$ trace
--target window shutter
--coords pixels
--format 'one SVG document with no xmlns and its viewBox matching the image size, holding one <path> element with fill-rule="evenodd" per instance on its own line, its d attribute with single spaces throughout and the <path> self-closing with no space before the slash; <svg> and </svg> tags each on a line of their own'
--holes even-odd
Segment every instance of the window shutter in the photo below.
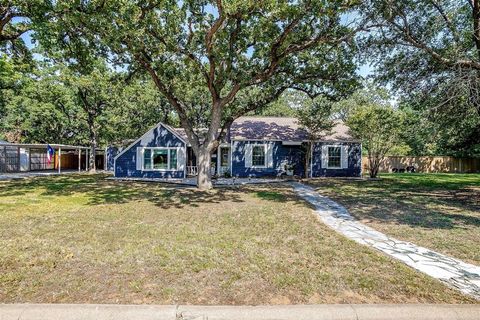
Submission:
<svg viewBox="0 0 480 320">
<path fill-rule="evenodd" d="M 136 151 L 136 170 L 142 170 L 143 164 L 143 158 L 144 148 L 140 147 L 137 147 Z"/>
<path fill-rule="evenodd" d="M 342 145 L 341 150 L 341 165 L 342 169 L 344 169 L 348 168 L 349 152 L 348 153 L 349 147 L 348 145 Z"/>
<path fill-rule="evenodd" d="M 250 168 L 248 167 L 252 167 L 252 148 L 253 150 L 252 144 L 246 144 L 244 148 L 245 152 L 245 167 Z"/>
<path fill-rule="evenodd" d="M 322 152 L 321 153 L 321 167 L 324 168 L 328 168 L 328 146 L 326 145 L 322 145 L 321 148 Z"/>
<path fill-rule="evenodd" d="M 266 167 L 269 168 L 273 168 L 273 150 L 274 144 L 272 143 L 270 143 L 266 145 L 267 150 L 266 155 Z"/>
<path fill-rule="evenodd" d="M 180 171 L 184 171 L 185 167 L 186 157 L 186 153 L 185 148 L 181 147 L 182 148 L 177 149 L 177 170 Z"/>
</svg>

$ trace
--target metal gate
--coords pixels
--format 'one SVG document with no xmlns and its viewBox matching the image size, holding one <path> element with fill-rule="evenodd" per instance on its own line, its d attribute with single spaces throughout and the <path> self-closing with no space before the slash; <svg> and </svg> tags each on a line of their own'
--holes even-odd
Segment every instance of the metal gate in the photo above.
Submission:
<svg viewBox="0 0 480 320">
<path fill-rule="evenodd" d="M 0 147 L 0 172 L 19 172 L 20 170 L 20 148 L 16 147 L 12 147 L 4 146 L 5 147 Z"/>
</svg>

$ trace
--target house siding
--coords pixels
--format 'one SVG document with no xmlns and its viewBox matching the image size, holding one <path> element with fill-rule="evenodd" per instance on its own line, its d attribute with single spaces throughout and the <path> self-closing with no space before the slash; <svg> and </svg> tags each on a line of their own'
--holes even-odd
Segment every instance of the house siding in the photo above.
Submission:
<svg viewBox="0 0 480 320">
<path fill-rule="evenodd" d="M 287 162 L 294 165 L 294 175 L 302 175 L 304 171 L 304 164 L 302 159 L 304 159 L 303 152 L 301 146 L 283 146 L 281 141 L 232 141 L 232 175 L 240 177 L 257 177 L 276 176 L 281 174 L 284 170 L 284 164 Z M 273 144 L 273 166 L 268 168 L 253 168 L 245 166 L 245 154 L 246 146 L 250 144 Z"/>
<path fill-rule="evenodd" d="M 184 170 L 152 171 L 144 171 L 136 169 L 137 160 L 137 147 L 175 147 L 186 148 L 185 143 L 170 131 L 161 125 L 158 126 L 146 134 L 138 141 L 127 149 L 123 154 L 116 158 L 115 163 L 115 177 L 155 178 L 184 178 Z M 142 159 L 138 159 L 138 160 L 142 161 Z"/>
<path fill-rule="evenodd" d="M 105 169 L 112 172 L 115 170 L 114 167 L 115 162 L 114 159 L 122 150 L 123 149 L 113 146 L 108 146 L 106 150 L 106 160 Z"/>
<path fill-rule="evenodd" d="M 312 155 L 312 177 L 361 177 L 361 145 L 358 143 L 337 143 L 319 142 L 314 144 Z M 339 145 L 348 145 L 348 167 L 343 169 L 330 169 L 322 167 L 322 145 L 330 145 L 332 144 Z"/>
</svg>

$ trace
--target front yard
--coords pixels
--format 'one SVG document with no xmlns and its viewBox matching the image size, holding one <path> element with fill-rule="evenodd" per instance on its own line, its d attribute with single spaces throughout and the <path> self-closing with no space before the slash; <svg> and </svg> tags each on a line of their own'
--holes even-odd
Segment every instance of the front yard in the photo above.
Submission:
<svg viewBox="0 0 480 320">
<path fill-rule="evenodd" d="M 310 207 L 295 196 L 289 186 L 274 185 L 216 189 L 210 192 L 200 192 L 194 189 L 177 189 L 152 183 L 137 184 L 108 181 L 101 175 L 72 175 L 0 183 L 0 302 L 115 303 L 249 304 L 326 303 L 394 303 L 398 302 L 445 303 L 475 302 L 469 298 L 375 251 L 350 241 L 327 228 L 313 215 Z M 458 208 L 451 220 L 430 218 L 449 241 L 456 236 L 448 235 L 461 223 L 458 242 L 464 242 L 467 247 L 459 257 L 478 261 L 478 252 L 472 249 L 473 241 L 478 238 L 478 206 L 468 194 L 463 205 L 471 209 L 466 214 Z M 360 183 L 328 182 L 330 190 L 322 184 L 321 190 L 341 191 L 343 199 L 361 199 Z M 426 197 L 425 191 L 403 189 L 408 195 L 402 208 L 419 197 Z M 392 199 L 386 190 L 379 199 L 379 207 L 400 201 L 398 194 Z M 401 218 L 379 222 L 402 227 Z M 422 235 L 421 241 L 427 241 L 428 230 L 416 233 Z M 374 183 L 364 185 L 379 191 Z M 432 205 L 438 206 L 440 200 L 435 197 Z M 416 230 L 416 226 L 405 224 L 406 228 Z M 353 211 L 358 215 L 368 211 Z M 421 223 L 418 228 L 428 228 Z"/>
<path fill-rule="evenodd" d="M 345 206 L 352 215 L 375 229 L 397 238 L 411 242 L 452 256 L 477 265 L 480 263 L 480 174 L 384 174 L 379 181 L 342 179 L 322 179 L 309 182 L 316 187 L 318 192 L 331 198 Z"/>
</svg>

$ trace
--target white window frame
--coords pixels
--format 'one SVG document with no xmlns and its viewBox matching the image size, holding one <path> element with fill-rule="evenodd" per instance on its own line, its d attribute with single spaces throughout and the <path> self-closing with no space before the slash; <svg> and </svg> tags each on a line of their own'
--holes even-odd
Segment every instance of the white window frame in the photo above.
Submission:
<svg viewBox="0 0 480 320">
<path fill-rule="evenodd" d="M 266 144 L 252 144 L 252 150 L 251 155 L 252 159 L 251 161 L 252 165 L 251 168 L 267 168 L 267 166 L 268 148 L 267 150 L 268 145 Z M 253 162 L 253 151 L 255 147 L 263 147 L 264 149 L 264 164 L 262 165 L 254 165 Z"/>
<path fill-rule="evenodd" d="M 343 155 L 342 149 L 342 145 L 327 145 L 326 148 L 327 153 L 326 157 L 327 161 L 327 169 L 342 169 L 342 153 Z M 335 148 L 339 148 L 340 154 L 340 165 L 338 166 L 332 166 L 330 165 L 329 152 L 329 148 L 331 148 L 331 147 Z"/>
<path fill-rule="evenodd" d="M 218 163 L 218 167 L 227 168 L 229 167 L 230 159 L 230 150 L 229 146 L 225 145 L 220 145 L 218 148 L 218 159 L 219 159 Z M 223 150 L 227 150 L 227 161 L 226 165 L 222 165 L 222 152 Z"/>
<path fill-rule="evenodd" d="M 142 171 L 178 171 L 178 161 L 179 147 L 144 147 L 142 151 Z M 153 161 L 154 150 L 167 150 L 167 169 L 157 169 L 153 168 Z M 170 169 L 170 150 L 176 150 L 177 156 L 177 164 L 175 169 Z M 145 166 L 144 159 L 145 161 L 144 153 L 146 149 L 151 150 L 151 155 L 150 157 L 152 168 L 148 169 L 145 168 Z"/>
</svg>

